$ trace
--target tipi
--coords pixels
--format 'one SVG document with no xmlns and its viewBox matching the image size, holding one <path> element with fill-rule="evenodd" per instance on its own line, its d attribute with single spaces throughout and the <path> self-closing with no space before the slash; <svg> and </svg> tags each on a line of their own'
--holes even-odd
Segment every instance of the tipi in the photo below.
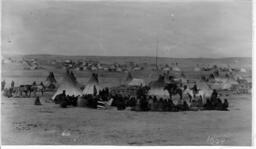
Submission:
<svg viewBox="0 0 256 149">
<path fill-rule="evenodd" d="M 102 88 L 99 86 L 98 74 L 94 73 L 92 73 L 92 75 L 84 89 L 83 92 L 84 95 L 93 94 L 98 94 L 100 89 Z"/>
<path fill-rule="evenodd" d="M 52 100 L 54 100 L 56 96 L 62 93 L 64 89 L 66 91 L 66 95 L 68 95 L 73 96 L 71 95 L 77 96 L 82 95 L 82 92 L 79 87 L 76 81 L 75 83 L 73 79 L 72 79 L 69 71 L 67 71 L 63 78 L 62 83 L 61 81 L 60 85 L 55 93 L 52 97 Z"/>
<path fill-rule="evenodd" d="M 56 80 L 53 72 L 50 72 L 47 78 L 46 79 L 46 86 L 49 88 L 55 88 L 56 86 L 57 81 Z"/>
</svg>

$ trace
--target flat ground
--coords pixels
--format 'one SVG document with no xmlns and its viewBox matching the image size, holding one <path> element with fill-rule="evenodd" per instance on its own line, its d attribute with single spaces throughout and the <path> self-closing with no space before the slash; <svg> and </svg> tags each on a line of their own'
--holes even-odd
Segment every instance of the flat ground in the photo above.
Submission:
<svg viewBox="0 0 256 149">
<path fill-rule="evenodd" d="M 63 109 L 48 100 L 54 93 L 49 91 L 45 96 L 41 98 L 42 106 L 34 106 L 34 98 L 10 98 L 2 97 L 1 105 L 2 107 L 2 143 L 5 145 L 69 145 L 230 145 L 251 145 L 251 139 L 252 99 L 251 95 L 232 95 L 227 97 L 230 103 L 230 111 L 224 111 L 170 112 L 136 112 L 128 110 L 122 111 L 117 111 L 116 109 L 104 110 L 97 110 L 85 108 L 69 108 Z M 3 66 L 2 76 L 7 82 L 7 87 L 11 80 L 15 80 L 16 85 L 28 83 L 32 83 L 32 81 L 44 81 L 49 71 L 53 70 L 59 82 L 61 79 L 62 70 L 51 69 L 43 70 L 21 70 L 24 68 L 17 66 Z M 121 77 L 125 77 L 124 74 L 111 74 L 109 73 L 99 77 L 103 86 L 118 85 Z M 86 84 L 90 74 L 89 72 L 74 72 L 78 77 L 79 83 Z M 152 80 L 152 78 L 146 78 L 149 73 L 141 72 L 136 72 L 134 75 L 144 79 Z M 193 66 L 188 66 L 187 72 L 193 68 Z"/>
<path fill-rule="evenodd" d="M 41 98 L 43 106 L 33 106 L 34 98 L 2 98 L 2 143 L 12 145 L 39 144 L 41 145 L 56 144 L 97 145 L 219 145 L 218 143 L 225 145 L 251 145 L 251 96 L 245 96 L 229 97 L 231 106 L 230 111 L 225 112 L 221 111 L 173 112 L 147 112 L 119 111 L 114 109 L 108 110 L 98 110 L 83 108 L 71 108 L 63 109 L 54 104 L 49 102 L 46 98 Z"/>
</svg>

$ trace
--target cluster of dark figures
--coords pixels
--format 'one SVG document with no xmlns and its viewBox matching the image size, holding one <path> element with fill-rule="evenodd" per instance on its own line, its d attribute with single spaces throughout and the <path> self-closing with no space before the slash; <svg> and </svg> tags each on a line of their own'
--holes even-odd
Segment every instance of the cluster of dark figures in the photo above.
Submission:
<svg viewBox="0 0 256 149">
<path fill-rule="evenodd" d="M 110 106 L 115 107 L 119 110 L 124 110 L 129 107 L 132 111 L 168 111 L 172 112 L 185 111 L 210 110 L 215 110 L 228 111 L 229 104 L 227 100 L 225 98 L 223 102 L 222 102 L 220 98 L 218 98 L 218 94 L 216 90 L 213 91 L 211 98 L 207 99 L 206 103 L 203 104 L 202 100 L 199 99 L 198 101 L 194 100 L 192 100 L 191 104 L 189 104 L 185 101 L 179 100 L 178 104 L 174 104 L 173 100 L 170 99 L 158 98 L 155 96 L 139 95 L 141 96 L 124 96 L 121 94 L 110 94 L 108 89 L 107 88 L 100 91 L 99 94 L 95 93 L 91 95 L 84 95 L 80 98 L 84 99 L 84 103 L 83 104 L 84 106 L 96 109 L 99 105 L 99 103 L 104 102 L 112 101 Z M 60 104 L 61 108 L 65 108 L 70 105 L 71 106 L 77 106 L 78 104 L 78 97 L 66 95 L 64 90 L 63 93 L 56 96 L 55 101 L 56 104 Z"/>
<path fill-rule="evenodd" d="M 222 102 L 220 98 L 213 96 L 209 99 L 207 101 L 204 105 L 202 101 L 202 100 L 199 99 L 198 101 L 193 100 L 191 104 L 190 105 L 185 101 L 179 101 L 178 104 L 174 104 L 173 100 L 170 99 L 158 98 L 155 96 L 146 96 L 144 97 L 142 96 L 138 98 L 132 97 L 131 98 L 127 97 L 122 97 L 121 95 L 117 95 L 113 97 L 114 99 L 112 106 L 116 106 L 118 110 L 123 110 L 127 108 L 125 107 L 131 107 L 131 110 L 134 111 L 167 111 L 171 112 L 186 111 L 208 110 L 215 110 L 228 111 L 229 104 L 226 98 L 223 102 Z M 216 91 L 215 93 L 212 94 L 216 94 Z"/>
<path fill-rule="evenodd" d="M 69 96 L 71 95 L 66 95 L 66 91 L 64 89 L 62 93 L 57 95 L 54 100 L 55 104 L 59 104 L 61 106 L 59 107 L 66 108 L 68 106 L 75 106 L 76 108 L 77 104 L 77 100 L 79 96 L 73 96 L 75 95 Z"/>
</svg>

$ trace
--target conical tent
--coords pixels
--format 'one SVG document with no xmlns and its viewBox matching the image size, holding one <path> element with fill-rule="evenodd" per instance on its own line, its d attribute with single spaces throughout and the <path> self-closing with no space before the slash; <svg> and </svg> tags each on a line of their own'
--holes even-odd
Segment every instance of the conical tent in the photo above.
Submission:
<svg viewBox="0 0 256 149">
<path fill-rule="evenodd" d="M 91 94 L 98 94 L 100 89 L 102 88 L 99 86 L 98 74 L 94 73 L 93 73 L 87 84 L 84 89 L 83 92 L 84 95 Z"/>
<path fill-rule="evenodd" d="M 53 72 L 50 72 L 47 78 L 46 79 L 47 82 L 53 83 L 57 83 L 57 81 L 56 80 Z"/>
<path fill-rule="evenodd" d="M 82 91 L 80 89 L 77 83 L 75 82 L 74 81 L 70 76 L 70 74 L 68 70 L 63 78 L 62 83 L 61 81 L 60 85 L 55 93 L 52 98 L 54 100 L 56 96 L 62 93 L 64 89 L 66 93 L 66 95 L 68 95 L 73 96 L 71 95 L 77 96 L 82 95 Z"/>
<path fill-rule="evenodd" d="M 46 79 L 45 84 L 48 88 L 52 88 L 52 89 L 56 88 L 56 86 L 57 82 L 53 73 L 54 72 L 50 72 L 47 78 Z"/>
</svg>

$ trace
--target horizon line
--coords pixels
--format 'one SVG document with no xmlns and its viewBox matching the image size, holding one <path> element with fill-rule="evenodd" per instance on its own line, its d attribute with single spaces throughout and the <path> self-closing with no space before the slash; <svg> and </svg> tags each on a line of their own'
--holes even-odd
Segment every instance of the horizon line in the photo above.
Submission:
<svg viewBox="0 0 256 149">
<path fill-rule="evenodd" d="M 65 57 L 63 56 L 70 57 L 144 57 L 155 58 L 155 56 L 121 56 L 123 55 L 117 56 L 101 55 L 73 55 L 57 54 L 2 54 L 4 53 L 0 54 L 3 56 L 7 55 L 5 56 L 48 56 L 46 55 L 51 56 L 61 56 Z M 252 60 L 252 57 L 248 56 L 244 57 L 240 57 L 234 56 L 235 57 L 230 56 L 226 57 L 170 57 L 158 56 L 158 58 L 163 58 L 180 59 L 219 59 L 236 58 L 251 58 Z"/>
</svg>

